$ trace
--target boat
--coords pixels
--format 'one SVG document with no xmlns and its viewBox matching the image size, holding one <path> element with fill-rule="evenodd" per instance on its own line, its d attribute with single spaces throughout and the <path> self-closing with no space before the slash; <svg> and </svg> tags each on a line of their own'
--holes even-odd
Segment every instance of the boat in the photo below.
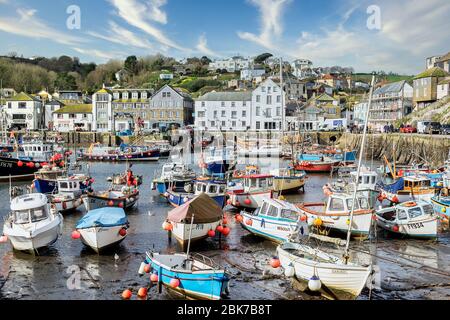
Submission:
<svg viewBox="0 0 450 320">
<path fill-rule="evenodd" d="M 380 182 L 377 187 L 380 194 L 380 198 L 388 200 L 393 203 L 399 203 L 418 200 L 423 200 L 431 203 L 431 199 L 438 193 L 439 187 L 431 185 L 431 180 L 425 176 L 416 174 L 399 178 L 393 183 L 387 184 Z"/>
<path fill-rule="evenodd" d="M 172 233 L 184 249 L 190 238 L 192 242 L 201 240 L 207 238 L 210 230 L 215 230 L 221 223 L 223 215 L 222 208 L 210 197 L 206 194 L 202 193 L 190 201 L 174 209 L 168 213 L 167 221 L 173 225 Z"/>
<path fill-rule="evenodd" d="M 208 152 L 204 159 L 200 159 L 200 167 L 206 169 L 208 175 L 213 177 L 224 178 L 228 172 L 232 172 L 236 164 L 236 153 L 233 147 L 218 148 L 214 147 L 209 147 L 206 151 Z"/>
<path fill-rule="evenodd" d="M 139 189 L 133 186 L 131 187 L 118 185 L 118 186 L 113 185 L 109 190 L 105 191 L 93 192 L 89 192 L 81 197 L 85 207 L 88 211 L 105 207 L 118 207 L 127 210 L 131 209 L 137 202 L 139 198 Z"/>
<path fill-rule="evenodd" d="M 307 173 L 329 173 L 334 169 L 332 168 L 340 164 L 340 161 L 334 160 L 335 159 L 323 158 L 322 156 L 321 160 L 301 160 L 297 162 L 294 166 L 295 171 L 303 171 Z"/>
<path fill-rule="evenodd" d="M 269 157 L 280 158 L 282 154 L 282 151 L 280 147 L 276 146 L 273 146 L 267 145 L 265 146 L 255 146 L 251 148 L 240 148 L 238 151 L 238 155 L 241 156 L 253 158 L 254 157 L 262 157 L 260 158 L 266 157 L 271 158 Z"/>
<path fill-rule="evenodd" d="M 60 213 L 67 213 L 75 210 L 83 204 L 81 197 L 87 190 L 84 184 L 86 180 L 84 175 L 79 176 L 75 175 L 70 177 L 57 179 L 57 188 L 58 192 L 49 196 L 50 202 L 52 206 Z"/>
<path fill-rule="evenodd" d="M 54 151 L 52 144 L 36 142 L 29 143 L 25 143 L 16 147 L 16 152 L 0 155 L 0 182 L 6 182 L 10 180 L 15 181 L 32 181 L 35 173 L 41 168 L 51 162 L 56 166 L 63 167 L 63 160 L 61 154 L 53 155 Z"/>
<path fill-rule="evenodd" d="M 125 161 L 129 162 L 134 161 L 158 161 L 160 157 L 159 148 L 142 147 L 138 147 L 123 145 L 118 148 L 113 148 L 103 147 L 97 143 L 91 145 L 87 152 L 78 152 L 78 159 L 84 161 L 112 162 L 116 162 Z"/>
<path fill-rule="evenodd" d="M 145 263 L 151 266 L 152 273 L 156 275 L 159 289 L 162 285 L 186 297 L 203 300 L 220 300 L 227 297 L 229 293 L 229 286 L 230 276 L 225 269 L 218 265 L 210 258 L 197 253 L 191 254 L 178 253 L 174 254 L 166 254 L 147 252 L 146 256 Z"/>
<path fill-rule="evenodd" d="M 143 176 L 141 175 L 135 175 L 132 170 L 132 164 L 130 164 L 125 172 L 121 174 L 115 174 L 111 177 L 108 177 L 107 181 L 111 182 L 113 185 L 130 186 L 137 186 L 135 187 L 142 185 L 143 181 Z"/>
<path fill-rule="evenodd" d="M 117 245 L 123 241 L 126 237 L 129 224 L 127 217 L 123 209 L 119 208 L 99 208 L 88 212 L 84 217 L 79 220 L 76 226 L 76 230 L 79 234 L 83 243 L 99 254 L 100 253 Z"/>
<path fill-rule="evenodd" d="M 295 193 L 299 191 L 301 188 L 304 193 L 304 189 L 306 178 L 306 172 L 302 171 L 297 171 L 292 168 L 287 168 L 285 169 L 280 169 L 274 170 L 270 173 L 273 175 L 273 186 L 272 190 L 277 193 L 282 194 Z"/>
<path fill-rule="evenodd" d="M 302 213 L 296 206 L 288 202 L 277 199 L 263 199 L 262 206 L 258 207 L 254 212 L 241 211 L 243 219 L 240 225 L 251 233 L 265 238 L 275 242 L 281 243 L 290 239 L 294 234 L 298 233 L 307 237 L 309 228 L 306 222 L 301 221 Z"/>
<path fill-rule="evenodd" d="M 325 203 L 301 203 L 296 206 L 307 216 L 309 226 L 315 226 L 321 233 L 328 233 L 334 231 L 346 233 L 349 226 L 350 216 L 353 198 L 351 194 L 342 192 L 333 193 L 330 189 L 324 188 L 328 198 Z M 359 194 L 355 203 L 355 208 L 352 226 L 352 236 L 357 237 L 368 237 L 373 216 L 373 211 L 370 207 L 368 200 L 364 195 Z"/>
<path fill-rule="evenodd" d="M 234 177 L 242 181 L 237 183 L 233 181 L 230 183 L 227 189 L 227 195 L 229 196 L 230 204 L 234 206 L 234 207 L 243 208 L 255 209 L 262 205 L 263 199 L 268 198 L 272 198 L 273 194 L 273 175 L 247 172 L 248 174 Z"/>
<path fill-rule="evenodd" d="M 26 194 L 13 199 L 10 206 L 11 212 L 5 221 L 3 229 L 3 233 L 11 242 L 14 249 L 20 251 L 36 252 L 40 249 L 51 245 L 56 242 L 62 231 L 63 217 L 55 210 L 51 208 L 45 195 L 41 194 Z"/>
<path fill-rule="evenodd" d="M 439 217 L 434 212 L 432 205 L 427 202 L 418 200 L 420 201 L 409 201 L 387 208 L 376 211 L 377 222 L 378 226 L 392 233 L 406 237 L 417 238 L 433 239 L 437 237 L 438 229 L 438 223 Z"/>
<path fill-rule="evenodd" d="M 67 175 L 67 171 L 65 168 L 61 168 L 54 166 L 49 165 L 45 165 L 34 174 L 33 186 L 36 192 L 45 194 L 49 194 L 57 192 L 58 188 L 57 179 L 63 177 Z"/>
<path fill-rule="evenodd" d="M 151 188 L 153 190 L 157 190 L 159 194 L 164 195 L 169 189 L 175 191 L 179 191 L 183 192 L 186 185 L 191 183 L 195 179 L 196 175 L 188 166 L 182 163 L 176 162 L 172 162 L 163 165 L 161 173 L 158 178 L 153 180 Z"/>
<path fill-rule="evenodd" d="M 370 266 L 363 265 L 347 262 L 343 259 L 336 257 L 318 249 L 300 243 L 286 242 L 277 247 L 277 254 L 280 260 L 281 266 L 285 269 L 293 268 L 295 276 L 298 280 L 309 281 L 312 279 L 320 281 L 321 285 L 331 290 L 336 297 L 344 294 L 353 299 L 359 296 L 361 292 L 364 288 L 372 270 Z"/>
<path fill-rule="evenodd" d="M 223 181 L 216 180 L 209 178 L 204 178 L 200 177 L 193 181 L 193 193 L 192 190 L 192 185 L 190 184 L 186 185 L 185 191 L 190 191 L 188 192 L 178 192 L 170 190 L 166 192 L 167 196 L 166 197 L 168 201 L 172 206 L 177 207 L 184 204 L 199 195 L 203 193 L 207 194 L 210 197 L 222 208 L 223 208 L 225 204 L 226 190 L 226 183 Z"/>
</svg>

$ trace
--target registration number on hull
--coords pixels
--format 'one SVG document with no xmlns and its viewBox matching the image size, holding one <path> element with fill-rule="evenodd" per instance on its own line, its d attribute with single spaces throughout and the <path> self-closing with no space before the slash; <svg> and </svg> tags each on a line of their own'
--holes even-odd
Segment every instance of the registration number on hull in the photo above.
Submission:
<svg viewBox="0 0 450 320">
<path fill-rule="evenodd" d="M 424 228 L 424 227 L 423 223 L 419 222 L 421 223 L 412 223 L 407 225 L 408 227 L 408 229 L 417 229 Z"/>
</svg>

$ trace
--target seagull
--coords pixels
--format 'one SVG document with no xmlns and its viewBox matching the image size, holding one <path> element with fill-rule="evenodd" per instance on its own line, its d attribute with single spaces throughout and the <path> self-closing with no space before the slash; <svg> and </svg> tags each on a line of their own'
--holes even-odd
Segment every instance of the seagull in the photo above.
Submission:
<svg viewBox="0 0 450 320">
<path fill-rule="evenodd" d="M 114 256 L 115 261 L 119 260 L 120 258 L 117 254 L 116 252 Z"/>
</svg>

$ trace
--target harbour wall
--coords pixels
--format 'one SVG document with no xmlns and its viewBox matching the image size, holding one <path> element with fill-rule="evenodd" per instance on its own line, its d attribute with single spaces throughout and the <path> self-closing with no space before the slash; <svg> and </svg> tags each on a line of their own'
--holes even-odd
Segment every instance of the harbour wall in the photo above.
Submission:
<svg viewBox="0 0 450 320">
<path fill-rule="evenodd" d="M 383 160 L 385 155 L 389 161 L 395 160 L 400 164 L 410 164 L 414 163 L 418 164 L 427 162 L 435 166 L 442 166 L 449 156 L 450 144 L 450 138 L 446 136 L 411 134 L 369 134 L 366 139 L 365 154 L 365 159 Z M 345 149 L 360 150 L 362 138 L 362 134 L 356 134 L 344 133 L 339 140 L 339 147 Z"/>
</svg>

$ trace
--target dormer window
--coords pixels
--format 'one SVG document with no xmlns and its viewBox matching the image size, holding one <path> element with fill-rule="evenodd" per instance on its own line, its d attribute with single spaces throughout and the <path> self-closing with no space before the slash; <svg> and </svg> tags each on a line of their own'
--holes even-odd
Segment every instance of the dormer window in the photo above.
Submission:
<svg viewBox="0 0 450 320">
<path fill-rule="evenodd" d="M 132 99 L 138 99 L 139 97 L 139 96 L 138 92 L 133 92 L 132 95 Z"/>
</svg>

